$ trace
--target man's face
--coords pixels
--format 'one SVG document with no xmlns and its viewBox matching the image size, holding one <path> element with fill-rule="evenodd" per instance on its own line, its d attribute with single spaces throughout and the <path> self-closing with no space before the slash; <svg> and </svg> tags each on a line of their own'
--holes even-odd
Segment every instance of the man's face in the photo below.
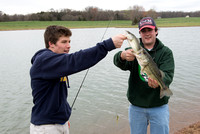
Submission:
<svg viewBox="0 0 200 134">
<path fill-rule="evenodd" d="M 155 33 L 155 30 L 150 28 L 144 28 L 140 31 L 140 35 L 142 39 L 142 41 L 145 47 L 146 46 L 151 46 L 155 44 L 157 31 Z"/>
<path fill-rule="evenodd" d="M 70 44 L 71 41 L 70 38 L 71 37 L 61 36 L 56 43 L 57 44 L 51 44 L 53 43 L 49 42 L 49 47 L 50 45 L 49 49 L 58 54 L 67 53 L 69 53 L 71 47 Z"/>
</svg>

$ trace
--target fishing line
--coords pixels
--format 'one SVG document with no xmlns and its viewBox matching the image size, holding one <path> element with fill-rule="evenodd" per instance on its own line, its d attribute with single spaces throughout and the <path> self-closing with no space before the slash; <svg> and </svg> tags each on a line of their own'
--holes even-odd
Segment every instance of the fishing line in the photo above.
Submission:
<svg viewBox="0 0 200 134">
<path fill-rule="evenodd" d="M 72 104 L 71 109 L 73 109 L 73 107 L 79 94 L 85 80 L 87 75 L 88 75 L 89 69 L 90 68 L 88 68 L 82 81 L 78 91 Z M 102 42 L 107 31 L 112 21 L 112 17 L 109 22 L 103 35 L 100 41 L 101 42 Z"/>
</svg>

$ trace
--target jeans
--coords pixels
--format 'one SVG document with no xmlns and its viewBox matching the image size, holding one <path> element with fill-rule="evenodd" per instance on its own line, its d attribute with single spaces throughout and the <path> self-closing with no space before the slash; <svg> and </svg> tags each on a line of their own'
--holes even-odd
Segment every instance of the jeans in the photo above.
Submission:
<svg viewBox="0 0 200 134">
<path fill-rule="evenodd" d="M 129 106 L 129 120 L 131 132 L 131 134 L 147 134 L 147 127 L 150 123 L 150 134 L 169 134 L 169 111 L 168 104 L 166 104 L 164 105 L 159 107 L 149 108 L 143 108 L 132 105 Z"/>
</svg>

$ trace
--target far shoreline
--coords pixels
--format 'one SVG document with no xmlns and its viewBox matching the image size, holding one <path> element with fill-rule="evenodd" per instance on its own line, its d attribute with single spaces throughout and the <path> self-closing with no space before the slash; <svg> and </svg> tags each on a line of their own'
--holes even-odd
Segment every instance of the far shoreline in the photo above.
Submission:
<svg viewBox="0 0 200 134">
<path fill-rule="evenodd" d="M 0 29 L 0 33 L 2 31 L 21 31 L 36 30 L 45 30 L 46 28 L 47 27 L 43 28 L 29 28 L 25 29 L 27 28 L 21 29 Z M 112 28 L 139 28 L 137 27 L 133 27 L 135 26 L 131 27 L 77 27 L 79 28 L 75 27 L 71 27 L 73 28 L 67 27 L 70 29 L 88 29 L 103 28 L 109 28 L 107 29 Z M 189 27 L 200 27 L 200 25 L 198 26 L 164 26 L 158 27 L 158 29 L 163 28 L 174 28 Z"/>
<path fill-rule="evenodd" d="M 24 30 L 42 30 L 46 28 L 47 26 L 52 25 L 59 25 L 67 27 L 70 29 L 76 29 L 95 28 L 138 28 L 138 25 L 132 25 L 132 21 L 130 20 L 109 20 L 107 21 L 16 21 L 4 22 L 0 22 L 0 31 L 5 31 Z M 181 17 L 179 18 L 167 18 L 155 19 L 156 24 L 158 28 L 184 27 L 199 27 L 200 25 L 200 17 L 191 17 L 189 18 Z"/>
</svg>

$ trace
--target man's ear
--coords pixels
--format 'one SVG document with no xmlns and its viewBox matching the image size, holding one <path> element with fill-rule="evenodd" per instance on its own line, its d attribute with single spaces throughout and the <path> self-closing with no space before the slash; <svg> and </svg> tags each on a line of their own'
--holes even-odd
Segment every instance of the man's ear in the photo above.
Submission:
<svg viewBox="0 0 200 134">
<path fill-rule="evenodd" d="M 55 43 L 54 45 L 53 43 L 49 41 L 48 44 L 49 42 L 49 48 L 54 48 Z"/>
</svg>

